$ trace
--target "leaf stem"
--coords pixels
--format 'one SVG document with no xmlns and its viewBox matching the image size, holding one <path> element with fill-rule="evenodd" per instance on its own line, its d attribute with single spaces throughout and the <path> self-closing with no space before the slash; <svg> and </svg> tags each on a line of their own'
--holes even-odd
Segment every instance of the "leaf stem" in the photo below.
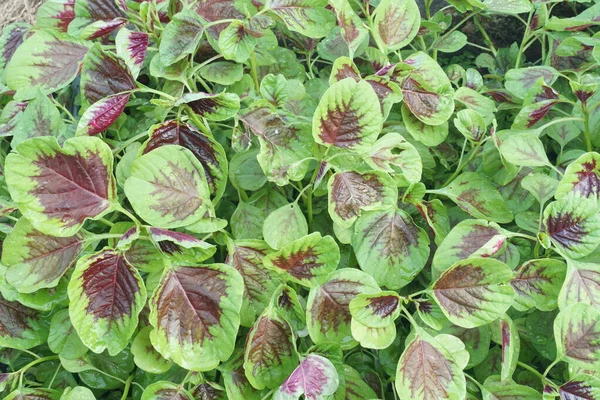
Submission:
<svg viewBox="0 0 600 400">
<path fill-rule="evenodd" d="M 38 364 L 50 361 L 58 360 L 59 359 L 58 355 L 52 355 L 54 356 L 49 356 L 36 359 L 26 365 L 19 370 L 20 377 L 19 378 L 19 386 L 23 386 L 23 378 L 26 371 L 32 367 Z"/>
<path fill-rule="evenodd" d="M 559 363 L 562 359 L 562 357 L 561 357 L 559 358 L 558 358 L 551 363 L 544 372 L 543 375 L 545 377 L 546 377 L 553 367 Z"/>
<path fill-rule="evenodd" d="M 525 50 L 525 45 L 527 41 L 529 33 L 530 25 L 534 12 L 530 10 L 528 17 L 527 24 L 526 22 L 525 30 L 522 41 L 521 40 L 519 51 L 517 54 L 517 57 L 515 63 L 515 68 L 519 68 L 521 64 L 524 50 Z"/>
<path fill-rule="evenodd" d="M 458 165 L 458 166 L 454 173 L 446 180 L 442 186 L 442 187 L 446 187 L 449 184 L 458 176 L 465 166 L 469 164 L 474 158 L 477 154 L 483 142 L 479 142 L 471 149 L 468 156 L 466 161 L 463 163 Z"/>
<path fill-rule="evenodd" d="M 148 131 L 144 131 L 127 140 L 121 144 L 116 149 L 112 150 L 113 154 L 116 154 L 125 149 L 126 147 L 140 139 L 148 135 Z"/>
<path fill-rule="evenodd" d="M 497 55 L 497 50 L 487 32 L 481 24 L 481 23 L 476 15 L 473 20 L 475 25 L 483 36 L 484 38 L 484 42 L 490 47 L 485 49 L 488 50 L 494 55 L 495 58 Z M 469 44 L 473 45 L 474 44 L 468 43 Z"/>
<path fill-rule="evenodd" d="M 553 383 L 548 381 L 548 380 L 545 375 L 544 375 L 535 369 L 528 365 L 522 362 L 518 361 L 517 365 L 526 370 L 532 373 L 537 376 L 541 380 L 543 384 L 549 383 L 553 385 Z"/>
<path fill-rule="evenodd" d="M 128 395 L 132 380 L 133 380 L 134 376 L 132 373 L 127 379 L 125 382 L 125 386 L 123 390 L 123 394 L 121 398 L 121 400 L 126 400 Z"/>
<path fill-rule="evenodd" d="M 408 310 L 401 304 L 400 306 L 402 310 L 406 317 L 409 321 L 414 327 L 418 327 L 419 326 L 414 319 Z"/>
<path fill-rule="evenodd" d="M 258 94 L 260 90 L 260 86 L 258 78 L 257 66 L 256 61 L 255 51 L 252 51 L 250 58 L 251 73 L 253 79 L 256 92 Z"/>
<path fill-rule="evenodd" d="M 141 226 L 142 225 L 140 221 L 131 213 L 123 207 L 119 205 L 116 209 L 118 211 L 125 215 L 133 221 L 137 226 Z"/>
<path fill-rule="evenodd" d="M 584 139 L 586 147 L 587 152 L 592 152 L 593 148 L 591 138 L 589 119 L 590 116 L 585 103 L 582 103 L 581 107 L 582 107 L 584 128 Z"/>
<path fill-rule="evenodd" d="M 193 111 L 190 106 L 186 105 L 185 104 L 185 108 L 188 116 L 201 132 L 205 134 L 207 136 L 212 138 L 212 134 L 208 128 L 206 126 Z"/>
</svg>

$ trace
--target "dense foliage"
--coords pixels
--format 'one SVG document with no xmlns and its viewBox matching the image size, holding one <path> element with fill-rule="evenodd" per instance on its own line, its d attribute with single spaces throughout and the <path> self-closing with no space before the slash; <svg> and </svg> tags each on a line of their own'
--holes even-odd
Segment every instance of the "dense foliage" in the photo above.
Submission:
<svg viewBox="0 0 600 400">
<path fill-rule="evenodd" d="M 3 168 L 0 183 L 0 237 L 3 241 L 0 271 L 0 395 L 5 399 L 250 399 L 408 399 L 600 399 L 600 153 L 600 76 L 595 74 L 600 58 L 600 4 L 593 1 L 519 0 L 454 0 L 417 3 L 411 0 L 49 0 L 40 7 L 34 27 L 19 22 L 5 27 L 0 38 L 0 146 Z M 487 27 L 498 20 L 518 40 L 502 48 Z"/>
</svg>

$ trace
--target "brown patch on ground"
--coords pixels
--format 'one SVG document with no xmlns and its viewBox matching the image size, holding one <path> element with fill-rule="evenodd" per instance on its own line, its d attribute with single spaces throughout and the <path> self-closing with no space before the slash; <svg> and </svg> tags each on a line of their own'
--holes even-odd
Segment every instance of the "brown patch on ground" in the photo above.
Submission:
<svg viewBox="0 0 600 400">
<path fill-rule="evenodd" d="M 4 28 L 7 24 L 17 21 L 21 21 L 33 23 L 35 19 L 35 14 L 38 7 L 44 0 L 4 0 L 0 2 L 0 29 Z"/>
</svg>

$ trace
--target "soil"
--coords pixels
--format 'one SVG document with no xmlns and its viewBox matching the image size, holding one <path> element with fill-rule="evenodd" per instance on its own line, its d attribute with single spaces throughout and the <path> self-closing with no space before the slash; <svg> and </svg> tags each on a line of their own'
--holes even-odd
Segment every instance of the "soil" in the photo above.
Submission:
<svg viewBox="0 0 600 400">
<path fill-rule="evenodd" d="M 10 23 L 17 21 L 22 21 L 31 23 L 34 22 L 36 9 L 43 0 L 0 0 L 0 30 Z"/>
</svg>

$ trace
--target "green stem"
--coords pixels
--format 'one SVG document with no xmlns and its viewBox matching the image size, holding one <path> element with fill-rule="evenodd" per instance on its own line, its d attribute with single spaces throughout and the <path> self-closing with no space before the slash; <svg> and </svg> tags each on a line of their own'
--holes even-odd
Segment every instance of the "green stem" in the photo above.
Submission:
<svg viewBox="0 0 600 400">
<path fill-rule="evenodd" d="M 250 57 L 251 72 L 256 92 L 258 94 L 260 90 L 260 84 L 259 84 L 257 68 L 255 52 L 253 50 Z"/>
<path fill-rule="evenodd" d="M 400 305 L 401 309 L 413 327 L 417 327 L 419 326 L 414 319 L 410 313 L 404 306 L 405 305 Z"/>
<path fill-rule="evenodd" d="M 159 96 L 163 97 L 173 102 L 174 102 L 178 99 L 166 93 L 147 87 L 146 86 L 139 83 L 138 82 L 138 87 L 137 91 L 144 93 L 148 93 L 155 94 Z"/>
<path fill-rule="evenodd" d="M 593 148 L 591 138 L 590 126 L 589 121 L 589 113 L 588 111 L 585 103 L 582 103 L 582 109 L 584 116 L 583 120 L 584 124 L 584 138 L 587 152 L 592 152 Z"/>
<path fill-rule="evenodd" d="M 533 17 L 534 13 L 533 11 L 530 11 L 527 22 L 525 27 L 525 31 L 520 46 L 515 63 L 515 68 L 519 68 L 521 65 L 523 54 L 528 37 L 529 33 L 529 29 L 532 17 Z"/>
<path fill-rule="evenodd" d="M 53 103 L 65 113 L 72 122 L 77 122 L 77 121 L 68 109 L 65 107 L 55 99 L 52 96 L 51 98 Z"/>
<path fill-rule="evenodd" d="M 483 142 L 479 142 L 470 151 L 466 161 L 458 166 L 454 173 L 446 180 L 442 186 L 442 187 L 446 187 L 449 184 L 459 175 L 463 168 L 471 162 L 477 154 L 480 147 Z"/>
<path fill-rule="evenodd" d="M 84 239 L 84 241 L 97 241 L 106 239 L 121 238 L 122 236 L 122 234 L 94 234 L 94 235 L 88 238 Z"/>
<path fill-rule="evenodd" d="M 38 364 L 50 361 L 58 360 L 59 359 L 58 355 L 52 355 L 54 356 L 50 356 L 39 358 L 29 363 L 20 369 L 19 372 L 20 376 L 19 381 L 19 386 L 22 386 L 23 382 L 23 378 L 26 371 L 32 367 Z"/>
<path fill-rule="evenodd" d="M 538 377 L 542 382 L 544 384 L 548 382 L 549 383 L 545 375 L 542 375 L 540 372 L 526 364 L 522 362 L 518 361 L 517 365 L 526 370 L 532 373 Z"/>
<path fill-rule="evenodd" d="M 148 131 L 145 131 L 138 134 L 124 142 L 118 147 L 113 150 L 112 149 L 113 154 L 117 154 L 131 144 L 148 135 Z"/>
<path fill-rule="evenodd" d="M 313 197 L 314 183 L 319 172 L 322 160 L 317 162 L 317 164 L 307 188 L 310 187 L 307 194 L 306 203 L 308 218 L 308 224 L 310 229 L 312 229 L 313 213 Z"/>
<path fill-rule="evenodd" d="M 477 16 L 475 16 L 474 21 L 474 23 L 484 38 L 484 42 L 489 46 L 489 49 L 485 49 L 491 51 L 495 58 L 497 54 L 497 50 L 487 32 L 481 24 Z"/>
<path fill-rule="evenodd" d="M 558 358 L 549 365 L 545 371 L 544 370 L 543 376 L 546 377 L 553 367 L 561 361 L 561 358 Z"/>
<path fill-rule="evenodd" d="M 98 221 L 103 223 L 109 226 L 109 227 L 113 227 L 115 224 L 115 223 L 104 218 L 99 218 Z"/>
<path fill-rule="evenodd" d="M 131 213 L 123 207 L 119 205 L 116 209 L 118 211 L 125 215 L 135 223 L 138 227 L 142 225 L 140 221 Z"/>
<path fill-rule="evenodd" d="M 185 107 L 188 116 L 197 127 L 200 131 L 209 137 L 212 137 L 212 133 L 210 131 L 194 112 L 187 104 Z"/>
<path fill-rule="evenodd" d="M 132 380 L 133 380 L 134 376 L 133 374 L 129 376 L 125 382 L 125 386 L 123 390 L 123 394 L 121 398 L 121 400 L 126 400 L 128 395 Z"/>
</svg>

